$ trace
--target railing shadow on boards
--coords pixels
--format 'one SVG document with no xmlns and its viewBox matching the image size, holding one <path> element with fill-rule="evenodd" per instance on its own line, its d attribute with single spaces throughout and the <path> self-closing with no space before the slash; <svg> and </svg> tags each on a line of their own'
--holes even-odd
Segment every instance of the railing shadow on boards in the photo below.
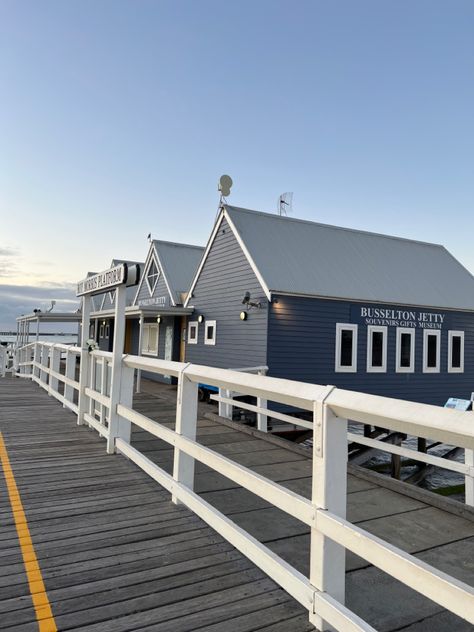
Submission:
<svg viewBox="0 0 474 632">
<path fill-rule="evenodd" d="M 345 549 L 349 550 L 442 607 L 474 624 L 474 588 L 433 567 L 346 520 L 347 419 L 388 428 L 404 433 L 436 440 L 474 450 L 474 428 L 470 418 L 458 411 L 322 386 L 209 367 L 127 355 L 114 358 L 105 352 L 84 350 L 79 388 L 78 423 L 92 425 L 107 441 L 107 452 L 121 452 L 171 493 L 173 502 L 184 504 L 254 563 L 308 610 L 310 622 L 319 630 L 335 629 L 343 632 L 374 631 L 373 627 L 345 606 Z M 266 478 L 197 442 L 198 386 L 203 383 L 306 410 L 313 414 L 313 433 L 312 496 L 311 501 Z M 194 465 L 196 459 L 285 512 L 309 526 L 311 531 L 310 576 L 306 577 L 194 492 Z M 134 371 L 138 369 L 178 378 L 175 431 L 134 410 L 132 402 Z M 57 345 L 42 345 L 41 361 L 30 359 L 38 353 L 38 344 L 19 362 L 22 369 L 62 402 L 64 398 L 58 392 Z M 167 473 L 130 444 L 132 423 L 174 447 L 173 475 Z M 93 364 L 99 362 L 111 368 L 110 380 L 94 378 Z M 109 410 L 100 422 L 100 408 L 90 407 L 91 400 Z"/>
<path fill-rule="evenodd" d="M 421 463 L 454 472 L 464 476 L 465 484 L 465 505 L 474 506 L 474 451 L 464 448 L 464 463 L 433 455 L 401 445 L 396 445 L 353 432 L 347 432 L 347 438 L 349 442 L 374 449 Z M 257 428 L 265 433 L 268 429 L 267 424 L 269 418 L 297 427 L 313 431 L 313 422 L 288 414 L 269 409 L 265 400 L 258 398 L 256 405 L 235 398 L 246 394 L 221 388 L 218 395 L 211 395 L 210 399 L 218 403 L 220 416 L 226 419 L 233 420 L 233 408 L 247 410 L 257 414 Z M 459 413 L 474 427 L 474 411 L 463 411 Z M 259 372 L 269 368 L 265 367 L 255 367 L 251 369 L 235 369 L 240 371 L 263 374 Z M 369 422 L 361 422 L 353 417 L 349 417 L 350 421 L 364 425 Z M 435 406 L 428 406 L 433 411 L 446 410 Z M 417 438 L 429 438 L 422 435 L 415 435 L 411 432 L 410 436 Z M 449 446 L 456 445 L 449 441 L 442 442 Z M 378 423 L 374 424 L 382 428 L 382 424 Z M 406 437 L 409 433 L 401 431 Z M 394 426 L 390 430 L 397 430 Z"/>
</svg>

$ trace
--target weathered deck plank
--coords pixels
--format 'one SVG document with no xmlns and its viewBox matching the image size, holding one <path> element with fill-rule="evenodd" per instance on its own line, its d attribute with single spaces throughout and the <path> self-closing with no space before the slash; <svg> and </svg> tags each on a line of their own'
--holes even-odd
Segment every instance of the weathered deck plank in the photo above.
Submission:
<svg viewBox="0 0 474 632">
<path fill-rule="evenodd" d="M 93 632 L 170 631 L 241 632 L 305 632 L 312 629 L 303 608 L 185 507 L 172 505 L 169 495 L 130 462 L 118 455 L 105 455 L 104 442 L 93 431 L 76 425 L 75 416 L 29 381 L 0 379 L 0 426 L 21 495 L 35 549 L 58 628 Z M 348 519 L 466 582 L 474 584 L 474 523 L 354 476 L 348 476 Z M 347 556 L 347 604 L 380 630 L 438 631 L 451 629 L 466 632 L 470 627 L 351 554 Z M 308 573 L 309 536 L 307 527 L 198 462 L 196 466 L 196 490 L 208 501 L 303 572 Z M 311 466 L 310 457 L 203 417 L 198 424 L 198 441 L 308 498 L 311 490 Z M 2 630 L 20 632 L 38 630 L 4 479 L 0 473 L 0 615 Z M 136 399 L 136 409 L 173 428 L 176 394 L 172 387 L 145 384 L 147 392 Z M 133 433 L 132 444 L 165 469 L 171 472 L 173 452 L 168 445 L 140 429 Z"/>
</svg>

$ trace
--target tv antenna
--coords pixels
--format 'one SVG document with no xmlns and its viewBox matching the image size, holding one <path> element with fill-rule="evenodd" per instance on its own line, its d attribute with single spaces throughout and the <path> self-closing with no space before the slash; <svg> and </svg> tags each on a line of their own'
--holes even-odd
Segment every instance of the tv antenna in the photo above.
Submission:
<svg viewBox="0 0 474 632">
<path fill-rule="evenodd" d="M 292 192 L 285 192 L 280 195 L 278 199 L 278 206 L 277 211 L 280 216 L 286 216 L 292 212 L 292 208 L 293 194 Z"/>
<path fill-rule="evenodd" d="M 218 186 L 218 190 L 220 193 L 220 203 L 222 204 L 226 197 L 230 195 L 231 189 L 233 183 L 232 178 L 228 175 L 221 175 Z"/>
</svg>

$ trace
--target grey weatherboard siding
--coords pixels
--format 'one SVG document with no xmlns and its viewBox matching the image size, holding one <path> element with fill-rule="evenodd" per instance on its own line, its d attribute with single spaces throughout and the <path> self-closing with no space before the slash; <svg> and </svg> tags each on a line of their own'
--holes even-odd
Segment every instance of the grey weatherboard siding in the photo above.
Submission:
<svg viewBox="0 0 474 632">
<path fill-rule="evenodd" d="M 387 373 L 368 373 L 366 369 L 367 335 L 367 326 L 351 318 L 351 307 L 366 305 L 383 308 L 392 307 L 399 309 L 399 305 L 392 306 L 368 303 L 352 303 L 347 301 L 273 295 L 279 303 L 270 305 L 268 335 L 268 362 L 270 375 L 320 384 L 332 384 L 341 388 L 442 406 L 450 396 L 469 399 L 474 387 L 474 313 L 430 308 L 401 307 L 417 313 L 425 311 L 436 312 L 446 315 L 446 326 L 441 329 L 441 364 L 440 373 L 423 373 L 423 329 L 415 329 L 415 373 L 395 373 L 396 327 L 388 327 Z M 358 324 L 357 373 L 335 373 L 335 343 L 336 323 L 352 323 Z M 465 332 L 464 373 L 447 373 L 448 339 L 448 330 L 460 330 Z"/>
<path fill-rule="evenodd" d="M 136 300 L 135 304 L 140 305 L 143 300 L 147 301 L 152 298 L 160 297 L 164 296 L 166 299 L 164 306 L 169 306 L 171 303 L 169 294 L 163 274 L 160 267 L 160 275 L 152 297 L 150 294 L 146 277 L 147 270 L 144 270 L 144 275 L 143 282 Z M 151 303 L 150 307 L 160 307 Z"/>
<path fill-rule="evenodd" d="M 216 320 L 216 342 L 214 346 L 204 344 L 205 322 L 198 325 L 198 344 L 186 344 L 186 361 L 223 368 L 236 368 L 266 364 L 267 345 L 268 302 L 258 281 L 225 218 L 221 224 L 193 292 L 190 303 L 195 309 L 194 314 L 187 319 L 195 322 L 200 314 L 210 320 Z M 262 309 L 249 309 L 247 321 L 241 321 L 238 314 L 246 308 L 241 303 L 246 291 L 250 292 L 253 301 L 261 301 Z"/>
</svg>

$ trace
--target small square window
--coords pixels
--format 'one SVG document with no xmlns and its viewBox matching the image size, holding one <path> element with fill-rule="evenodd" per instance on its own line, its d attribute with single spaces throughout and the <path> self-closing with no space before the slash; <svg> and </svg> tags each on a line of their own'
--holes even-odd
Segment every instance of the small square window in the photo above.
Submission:
<svg viewBox="0 0 474 632">
<path fill-rule="evenodd" d="M 188 344 L 197 344 L 198 342 L 198 322 L 196 321 L 190 321 L 188 324 Z"/>
<path fill-rule="evenodd" d="M 206 345 L 216 345 L 216 321 L 214 320 L 206 321 L 205 326 L 205 339 L 204 341 Z"/>
</svg>

